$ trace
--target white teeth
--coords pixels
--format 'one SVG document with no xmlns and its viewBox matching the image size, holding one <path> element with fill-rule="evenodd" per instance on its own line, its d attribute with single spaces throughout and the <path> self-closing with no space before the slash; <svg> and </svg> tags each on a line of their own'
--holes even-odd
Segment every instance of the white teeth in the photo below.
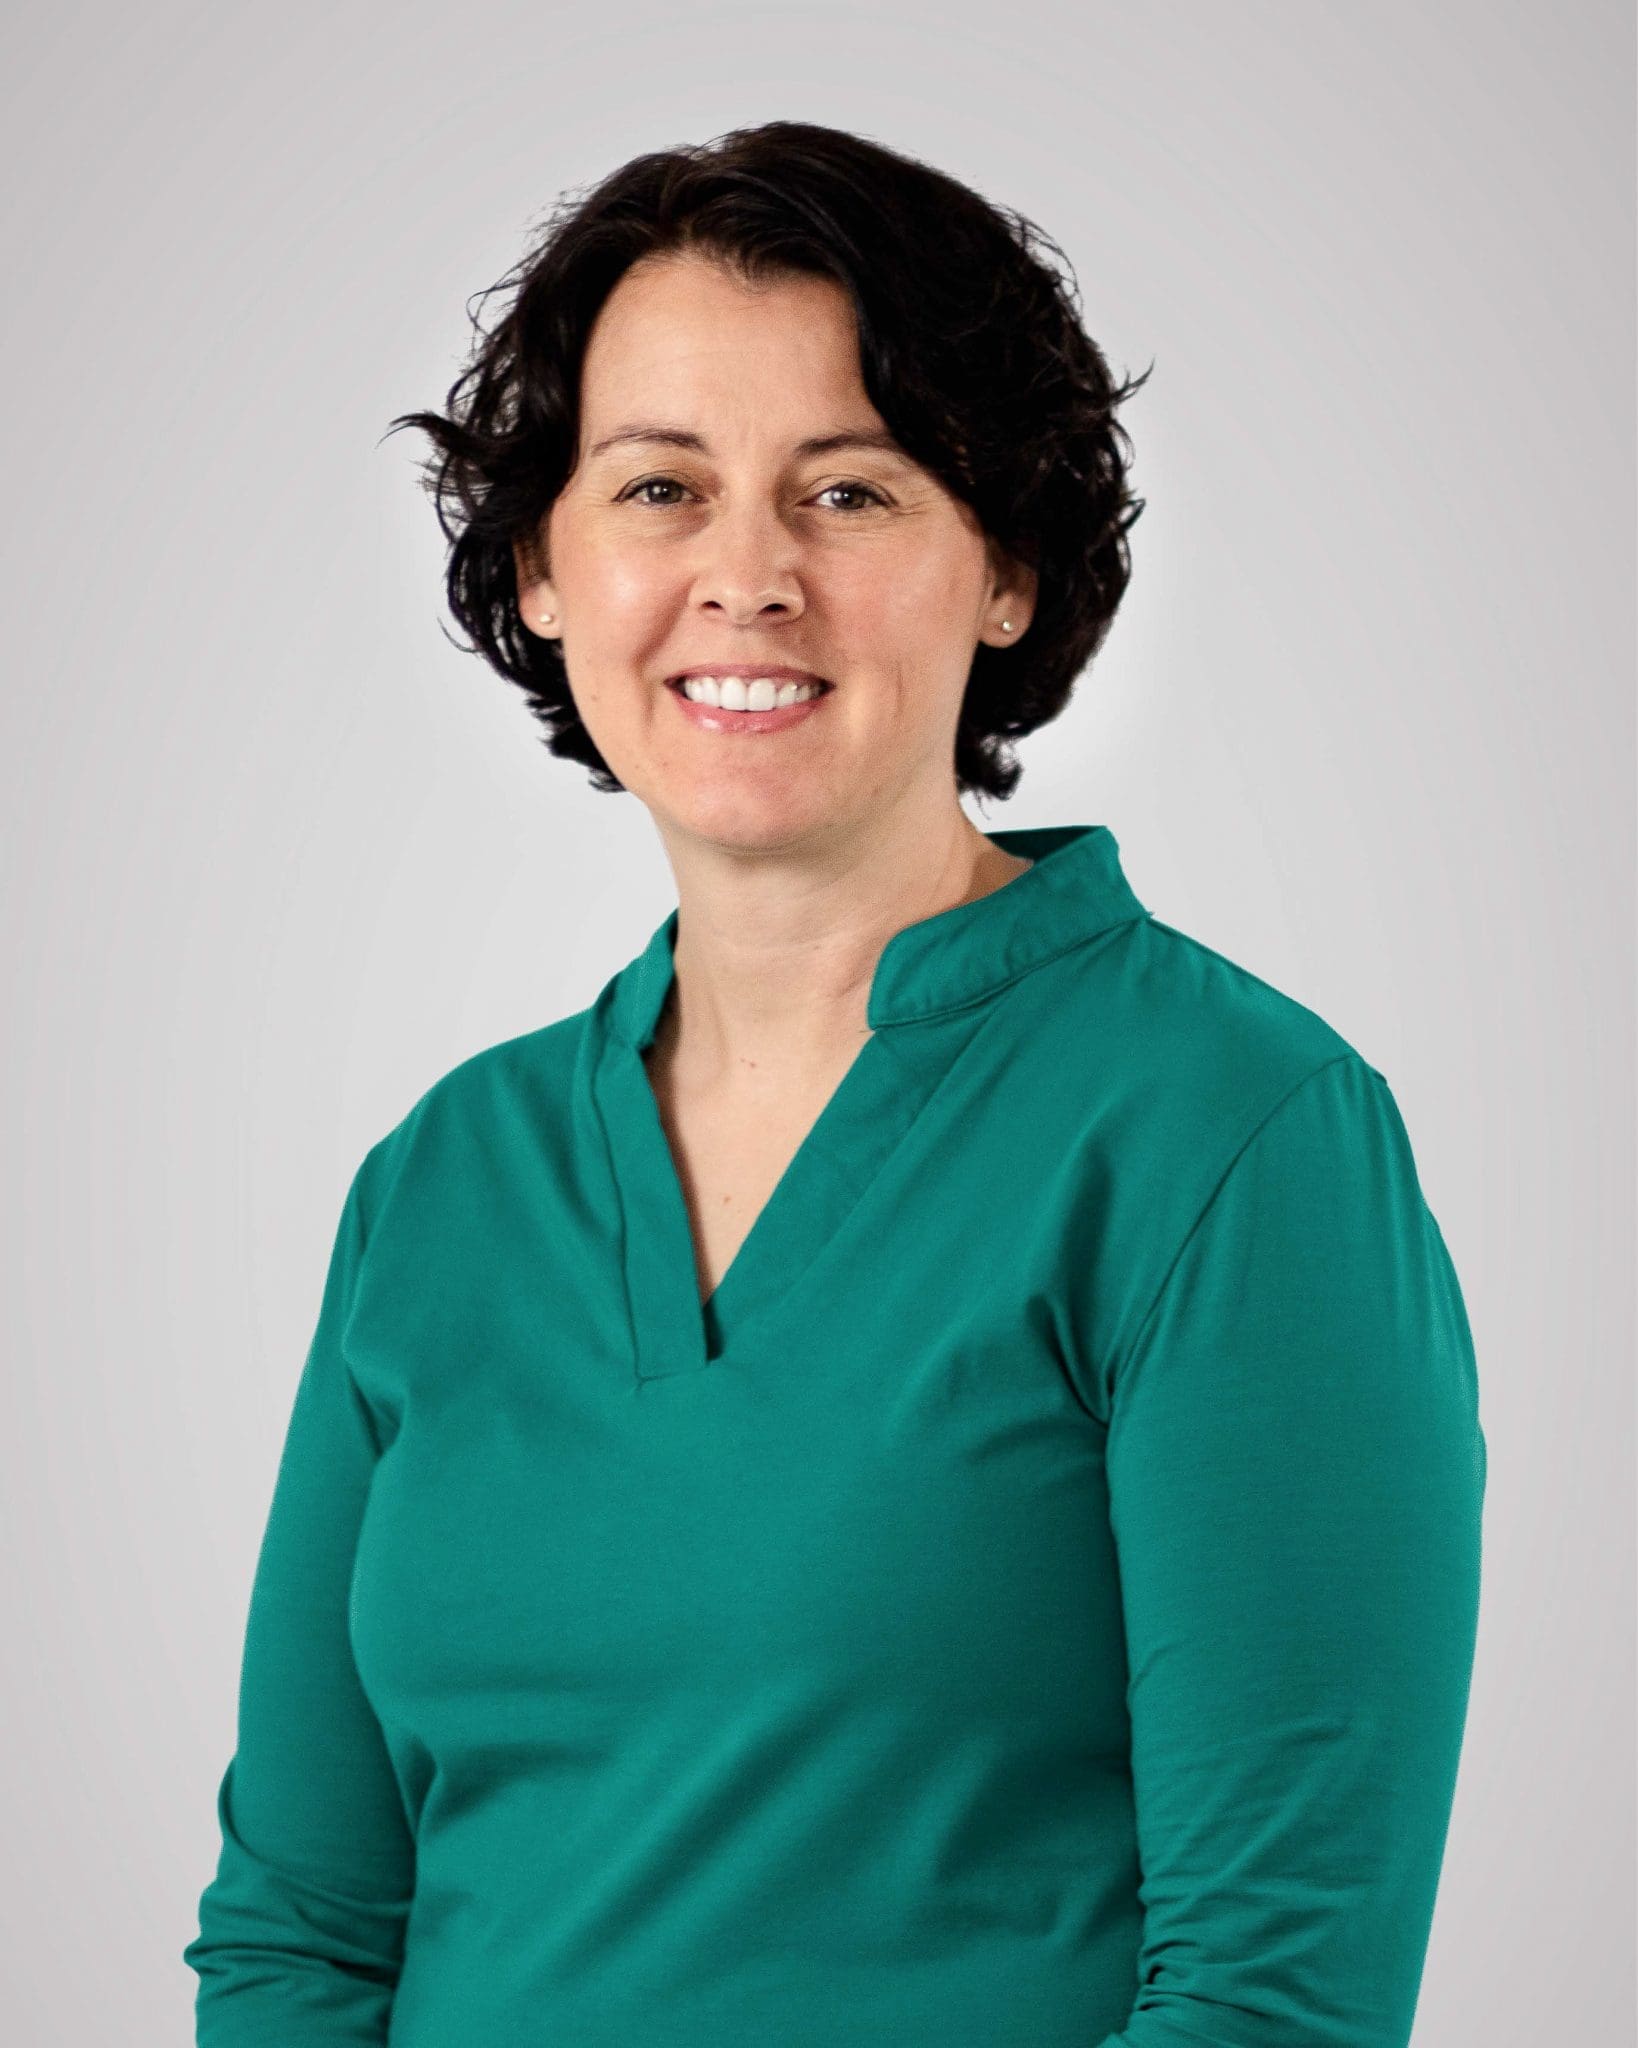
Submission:
<svg viewBox="0 0 1638 2048">
<path fill-rule="evenodd" d="M 804 701 L 821 694 L 820 685 L 763 677 L 756 678 L 696 676 L 685 679 L 684 690 L 690 700 L 723 709 L 761 711 Z"/>
</svg>

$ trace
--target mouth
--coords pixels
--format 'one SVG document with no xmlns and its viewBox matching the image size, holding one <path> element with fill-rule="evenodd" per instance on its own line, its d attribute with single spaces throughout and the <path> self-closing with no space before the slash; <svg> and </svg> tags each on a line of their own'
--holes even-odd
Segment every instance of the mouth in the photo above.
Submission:
<svg viewBox="0 0 1638 2048">
<path fill-rule="evenodd" d="M 689 723 L 699 732 L 753 737 L 784 732 L 808 721 L 833 691 L 835 685 L 811 672 L 776 665 L 769 667 L 728 666 L 722 669 L 697 668 L 668 678 L 665 686 Z"/>
<path fill-rule="evenodd" d="M 729 713 L 748 714 L 764 713 L 811 701 L 831 692 L 835 685 L 812 672 L 779 665 L 757 668 L 746 665 L 726 665 L 720 669 L 701 666 L 666 678 L 666 687 L 689 702 Z"/>
</svg>

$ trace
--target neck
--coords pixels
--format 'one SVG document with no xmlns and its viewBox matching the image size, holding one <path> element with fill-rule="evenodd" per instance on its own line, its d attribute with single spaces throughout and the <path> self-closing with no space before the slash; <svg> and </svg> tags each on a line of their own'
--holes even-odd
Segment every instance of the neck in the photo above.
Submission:
<svg viewBox="0 0 1638 2048">
<path fill-rule="evenodd" d="M 679 1085 L 702 1091 L 744 1080 L 791 1087 L 847 1058 L 868 1035 L 867 1006 L 874 968 L 887 941 L 905 926 L 1001 888 L 1031 864 L 995 845 L 958 809 L 931 833 L 921 824 L 887 832 L 850 853 L 741 851 L 697 840 L 669 850 L 677 886 L 679 911 L 673 985 L 649 1054 Z"/>
</svg>

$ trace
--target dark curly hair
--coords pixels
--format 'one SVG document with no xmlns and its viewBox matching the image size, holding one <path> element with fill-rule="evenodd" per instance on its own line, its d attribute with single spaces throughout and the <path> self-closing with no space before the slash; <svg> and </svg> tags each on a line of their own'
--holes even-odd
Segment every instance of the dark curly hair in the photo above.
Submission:
<svg viewBox="0 0 1638 2048">
<path fill-rule="evenodd" d="M 829 277 L 850 293 L 868 397 L 906 452 L 972 508 L 987 535 L 1039 577 L 1032 631 L 1013 649 L 976 648 L 956 736 L 957 790 L 1010 797 L 1021 775 L 1008 744 L 1054 719 L 1105 637 L 1132 574 L 1126 534 L 1145 504 L 1127 488 L 1131 445 L 1114 412 L 1150 373 L 1118 388 L 1079 317 L 1079 288 L 1059 246 L 1019 212 L 994 205 L 951 176 L 857 134 L 807 122 L 775 121 L 634 158 L 583 194 L 559 200 L 533 248 L 479 300 L 506 291 L 505 311 L 488 332 L 468 307 L 479 338 L 441 413 L 411 412 L 389 426 L 421 428 L 436 447 L 424 476 L 450 549 L 445 583 L 450 610 L 492 668 L 522 688 L 554 754 L 586 764 L 596 789 L 622 790 L 576 711 L 559 642 L 531 634 L 519 618 L 514 541 L 537 532 L 578 456 L 580 366 L 596 316 L 623 273 L 644 255 L 696 253 L 715 258 L 750 283 L 793 272 Z"/>
</svg>

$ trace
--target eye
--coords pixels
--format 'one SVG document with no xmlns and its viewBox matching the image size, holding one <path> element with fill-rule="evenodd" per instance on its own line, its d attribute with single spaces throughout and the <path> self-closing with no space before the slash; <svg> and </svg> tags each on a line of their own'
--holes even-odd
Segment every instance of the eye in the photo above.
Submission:
<svg viewBox="0 0 1638 2048">
<path fill-rule="evenodd" d="M 818 495 L 824 497 L 833 492 L 849 492 L 861 494 L 877 505 L 885 505 L 887 501 L 884 495 L 873 487 L 857 482 L 842 482 L 824 488 Z"/>
<path fill-rule="evenodd" d="M 663 476 L 655 476 L 637 481 L 620 494 L 616 502 L 623 502 L 629 499 L 639 499 L 639 494 L 657 487 L 670 487 L 682 490 L 686 489 L 677 479 Z M 643 497 L 639 502 L 652 505 L 662 502 Z"/>
<path fill-rule="evenodd" d="M 632 501 L 658 508 L 668 507 L 678 501 L 658 499 L 644 494 L 657 490 L 671 489 L 687 493 L 687 487 L 674 477 L 658 475 L 636 481 L 618 494 L 616 502 Z M 823 498 L 835 493 L 852 493 L 877 506 L 884 506 L 889 502 L 884 494 L 872 486 L 853 481 L 844 481 L 824 488 L 816 495 Z M 844 511 L 855 509 L 850 507 L 835 507 Z"/>
</svg>

